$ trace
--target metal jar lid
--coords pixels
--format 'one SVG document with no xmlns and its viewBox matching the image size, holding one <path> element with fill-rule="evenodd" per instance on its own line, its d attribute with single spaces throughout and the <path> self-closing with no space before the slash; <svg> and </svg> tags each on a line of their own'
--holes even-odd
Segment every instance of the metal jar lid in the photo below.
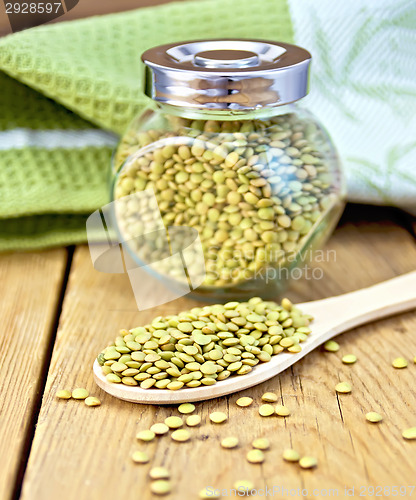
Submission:
<svg viewBox="0 0 416 500">
<path fill-rule="evenodd" d="M 258 40 L 236 40 L 223 39 L 193 41 L 163 45 L 152 48 L 143 53 L 142 60 L 146 64 L 145 93 L 154 100 L 171 105 L 205 109 L 236 110 L 246 110 L 278 106 L 299 100 L 307 94 L 308 72 L 311 56 L 309 52 L 302 48 L 291 44 Z"/>
</svg>

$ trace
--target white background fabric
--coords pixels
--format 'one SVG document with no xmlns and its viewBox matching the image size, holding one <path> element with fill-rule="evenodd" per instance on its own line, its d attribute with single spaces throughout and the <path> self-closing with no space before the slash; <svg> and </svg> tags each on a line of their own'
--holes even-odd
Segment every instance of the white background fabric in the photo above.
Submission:
<svg viewBox="0 0 416 500">
<path fill-rule="evenodd" d="M 346 2 L 335 2 L 331 0 L 289 0 L 297 44 L 308 49 L 312 54 L 310 93 L 302 102 L 319 118 L 330 133 L 340 154 L 347 177 L 349 200 L 368 203 L 385 203 L 400 206 L 408 210 L 416 210 L 416 2 L 412 0 L 350 0 Z"/>
</svg>

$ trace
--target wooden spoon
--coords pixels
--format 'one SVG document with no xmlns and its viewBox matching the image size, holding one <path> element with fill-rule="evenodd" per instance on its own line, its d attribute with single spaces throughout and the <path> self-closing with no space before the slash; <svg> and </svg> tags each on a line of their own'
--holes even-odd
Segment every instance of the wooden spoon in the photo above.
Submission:
<svg viewBox="0 0 416 500">
<path fill-rule="evenodd" d="M 370 287 L 342 295 L 321 300 L 303 303 L 297 305 L 303 312 L 311 314 L 315 318 L 311 325 L 312 332 L 306 341 L 301 343 L 302 351 L 296 354 L 284 353 L 273 356 L 271 361 L 257 365 L 250 373 L 240 376 L 233 376 L 212 386 L 202 386 L 195 388 L 187 388 L 174 391 L 163 389 L 145 389 L 108 382 L 102 372 L 100 365 L 95 361 L 93 368 L 95 380 L 98 386 L 111 395 L 124 400 L 137 403 L 158 404 L 175 404 L 184 402 L 205 400 L 222 396 L 248 388 L 265 381 L 273 377 L 295 363 L 318 346 L 337 335 L 360 325 L 392 315 L 416 308 L 416 271 L 398 277 Z"/>
</svg>

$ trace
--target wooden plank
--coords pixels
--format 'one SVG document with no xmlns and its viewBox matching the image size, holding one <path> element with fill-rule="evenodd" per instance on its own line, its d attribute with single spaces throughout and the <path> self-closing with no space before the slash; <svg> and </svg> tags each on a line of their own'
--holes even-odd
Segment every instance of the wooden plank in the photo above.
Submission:
<svg viewBox="0 0 416 500">
<path fill-rule="evenodd" d="M 55 321 L 67 259 L 67 251 L 62 249 L 43 252 L 0 255 L 0 280 L 2 291 L 2 298 L 0 302 L 0 315 L 2 322 L 0 337 L 0 373 L 1 387 L 0 410 L 0 455 L 1 459 L 0 476 L 0 499 L 12 498 L 16 482 L 20 482 L 33 432 L 33 427 L 39 407 L 47 365 L 50 355 L 50 345 L 54 332 Z"/>
<path fill-rule="evenodd" d="M 150 499 L 148 472 L 150 465 L 138 466 L 131 463 L 130 454 L 137 449 L 148 450 L 154 465 L 164 465 L 172 471 L 174 491 L 169 498 L 178 499 L 196 498 L 199 490 L 207 486 L 230 489 L 236 479 L 251 478 L 258 488 L 307 488 L 311 498 L 313 488 L 336 488 L 340 497 L 344 497 L 344 486 L 411 485 L 414 480 L 415 445 L 401 438 L 401 429 L 415 425 L 414 410 L 416 403 L 414 384 L 415 364 L 400 372 L 391 367 L 391 358 L 416 354 L 416 313 L 410 313 L 362 327 L 339 337 L 342 347 L 339 353 L 314 352 L 282 375 L 242 393 L 197 404 L 197 412 L 202 416 L 203 426 L 192 430 L 192 441 L 181 444 L 174 443 L 166 435 L 145 446 L 135 441 L 135 432 L 178 412 L 174 407 L 137 405 L 113 399 L 94 386 L 91 367 L 95 356 L 123 327 L 131 327 L 146 322 L 155 315 L 172 313 L 196 305 L 195 301 L 181 299 L 151 311 L 137 312 L 126 276 L 101 274 L 92 270 L 87 248 L 80 247 L 76 250 L 38 425 L 23 486 L 22 500 L 54 499 L 59 496 L 60 500 L 93 500 L 107 497 Z M 368 285 L 414 269 L 416 265 L 416 246 L 412 237 L 403 229 L 386 220 L 376 219 L 367 223 L 344 222 L 326 247 L 336 250 L 336 261 L 323 262 L 324 279 L 314 282 L 306 280 L 297 283 L 291 295 L 300 300 L 318 298 Z M 260 397 L 266 390 L 278 392 L 280 398 L 293 412 L 289 418 L 261 418 L 257 413 Z M 81 402 L 55 400 L 56 389 L 85 386 L 102 400 L 102 407 L 88 408 Z M 318 456 L 319 466 L 315 471 L 301 471 L 297 465 L 282 462 L 282 449 L 294 445 L 301 453 Z M 272 446 L 262 466 L 248 464 L 244 457 L 252 439 L 262 435 L 269 436 Z M 218 439 L 229 435 L 238 435 L 242 442 L 238 450 L 221 450 Z M 216 409 L 228 412 L 229 421 L 221 426 L 208 423 L 208 414 Z M 333 388 L 339 380 L 350 380 L 354 388 L 352 395 L 337 396 Z M 368 423 L 363 416 L 372 409 L 384 414 L 384 422 L 378 425 Z M 234 401 L 244 393 L 256 398 L 252 407 L 240 409 Z M 360 360 L 353 366 L 342 365 L 340 356 L 350 352 L 356 353 Z"/>
<path fill-rule="evenodd" d="M 401 242 L 405 240 L 405 251 L 412 253 L 412 248 L 415 242 L 414 236 L 407 233 L 401 226 L 410 227 L 399 210 L 382 207 L 358 205 L 348 205 L 335 234 L 323 252 L 316 252 L 314 265 L 322 271 L 322 279 L 307 279 L 293 283 L 291 290 L 291 298 L 298 302 L 311 299 L 319 299 L 365 287 L 415 269 L 415 262 L 401 252 Z M 326 262 L 318 262 L 323 258 Z M 320 277 L 320 272 L 315 275 Z"/>
</svg>

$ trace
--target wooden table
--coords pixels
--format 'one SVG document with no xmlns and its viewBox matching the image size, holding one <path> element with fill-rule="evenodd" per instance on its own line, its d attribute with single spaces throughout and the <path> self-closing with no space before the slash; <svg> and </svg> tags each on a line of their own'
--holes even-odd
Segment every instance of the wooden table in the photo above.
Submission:
<svg viewBox="0 0 416 500">
<path fill-rule="evenodd" d="M 416 424 L 415 365 L 411 362 L 406 370 L 394 370 L 391 359 L 401 355 L 411 359 L 416 355 L 416 313 L 409 313 L 360 328 L 340 336 L 341 349 L 338 353 L 314 352 L 282 375 L 244 393 L 198 404 L 196 411 L 204 420 L 200 428 L 194 428 L 191 442 L 176 445 L 167 435 L 143 447 L 135 439 L 135 432 L 178 412 L 175 408 L 134 405 L 114 399 L 95 387 L 91 368 L 96 354 L 115 337 L 120 328 L 138 325 L 156 315 L 176 312 L 194 306 L 196 302 L 184 298 L 141 314 L 137 310 L 127 276 L 102 274 L 93 270 L 87 247 L 0 255 L 1 302 L 0 365 L 1 394 L 0 403 L 0 499 L 47 500 L 150 500 L 148 472 L 151 465 L 137 466 L 129 458 L 134 449 L 147 449 L 154 463 L 171 469 L 174 489 L 168 499 L 192 500 L 203 487 L 231 488 L 236 479 L 252 479 L 257 488 L 280 488 L 273 497 L 282 498 L 306 496 L 312 498 L 345 496 L 345 486 L 359 496 L 393 496 L 395 491 L 364 489 L 370 486 L 415 486 L 416 442 L 405 442 L 400 431 Z M 416 249 L 413 220 L 401 212 L 390 209 L 350 206 L 326 249 L 336 251 L 336 258 L 319 264 L 325 277 L 318 281 L 303 280 L 294 284 L 288 295 L 295 301 L 318 299 L 373 284 L 416 268 Z M 83 0 L 66 17 L 73 18 L 160 3 L 167 0 Z M 274 391 L 293 412 L 289 418 L 261 418 L 257 413 L 260 397 L 266 391 Z M 86 387 L 102 400 L 102 406 L 90 409 L 81 402 L 55 400 L 56 389 Z M 244 457 L 252 439 L 264 435 L 270 436 L 272 446 L 263 465 L 249 465 Z M 295 447 L 302 453 L 318 456 L 319 467 L 312 471 L 303 471 L 296 465 L 283 462 L 281 455 L 285 447 Z M 238 450 L 221 450 L 218 438 L 237 434 L 242 442 Z M 226 424 L 218 426 L 207 423 L 208 414 L 215 410 L 225 411 L 230 417 Z M 340 379 L 350 381 L 354 387 L 351 395 L 337 396 L 333 388 Z M 235 405 L 235 399 L 244 394 L 255 397 L 255 404 L 243 410 Z M 369 424 L 363 415 L 370 410 L 381 412 L 385 420 L 380 424 Z M 342 365 L 340 358 L 346 353 L 355 353 L 360 359 L 354 366 Z M 0 35 L 9 33 L 11 28 L 0 5 Z"/>
<path fill-rule="evenodd" d="M 93 270 L 87 247 L 81 246 L 74 249 L 58 249 L 33 253 L 17 253 L 0 256 L 0 279 L 2 290 L 0 313 L 2 321 L 0 359 L 1 398 L 0 403 L 0 499 L 47 500 L 93 500 L 108 499 L 145 500 L 150 498 L 148 472 L 151 465 L 135 465 L 129 457 L 134 450 L 142 449 L 150 452 L 152 464 L 166 466 L 171 470 L 174 489 L 169 498 L 177 500 L 195 499 L 203 487 L 231 488 L 236 479 L 252 479 L 257 488 L 307 489 L 308 497 L 333 496 L 344 497 L 344 488 L 355 488 L 355 495 L 371 496 L 368 487 L 415 486 L 416 443 L 401 438 L 402 429 L 416 425 L 415 365 L 412 361 L 407 369 L 395 370 L 390 361 L 400 355 L 412 360 L 416 353 L 416 313 L 408 313 L 347 332 L 338 338 L 341 348 L 338 353 L 315 351 L 282 375 L 241 393 L 197 404 L 196 412 L 202 417 L 202 425 L 192 430 L 192 441 L 178 445 L 166 435 L 145 446 L 135 440 L 136 432 L 179 412 L 173 407 L 137 405 L 113 399 L 95 386 L 91 370 L 95 355 L 124 327 L 129 328 L 147 322 L 152 316 L 180 311 L 197 303 L 185 298 L 148 311 L 138 313 L 127 276 L 104 274 Z M 336 258 L 319 264 L 325 274 L 323 280 L 299 280 L 288 293 L 294 301 L 317 299 L 367 286 L 416 268 L 416 244 L 411 219 L 401 211 L 350 205 L 326 249 L 335 250 Z M 293 411 L 289 418 L 261 418 L 257 412 L 261 394 L 272 390 Z M 101 407 L 89 408 L 81 402 L 56 400 L 55 393 L 59 388 L 86 387 L 103 402 Z M 252 438 L 268 435 L 272 444 L 264 465 L 250 465 L 244 457 Z M 288 446 L 318 457 L 319 465 L 316 470 L 303 470 L 282 460 L 282 450 Z M 240 436 L 241 446 L 234 450 L 221 450 L 218 439 L 231 435 Z M 216 410 L 226 411 L 230 420 L 221 426 L 208 423 L 208 414 Z M 353 394 L 336 396 L 333 386 L 341 380 L 351 381 Z M 371 424 L 364 419 L 367 411 L 379 411 L 384 417 L 382 424 Z M 250 408 L 238 408 L 234 402 L 242 395 L 250 395 L 256 400 Z M 345 353 L 356 353 L 359 362 L 348 366 L 340 362 Z M 275 498 L 286 498 L 289 494 L 284 492 Z M 390 497 L 386 490 L 381 490 L 381 496 Z"/>
</svg>

